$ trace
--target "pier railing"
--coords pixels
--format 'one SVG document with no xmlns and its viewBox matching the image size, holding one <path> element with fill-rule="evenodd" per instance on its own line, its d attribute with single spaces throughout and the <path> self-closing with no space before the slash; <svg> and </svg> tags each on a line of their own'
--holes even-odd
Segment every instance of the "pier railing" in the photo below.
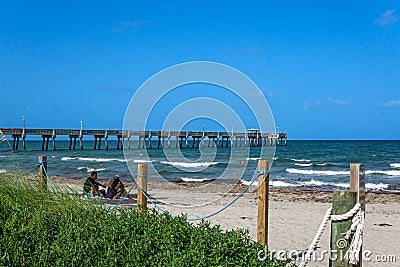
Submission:
<svg viewBox="0 0 400 267">
<path fill-rule="evenodd" d="M 106 149 L 108 149 L 108 137 L 117 137 L 117 149 L 122 149 L 125 144 L 130 150 L 131 146 L 132 138 L 137 139 L 137 148 L 153 148 L 152 143 L 152 137 L 159 139 L 156 148 L 165 148 L 165 138 L 168 142 L 167 147 L 171 146 L 171 138 L 175 141 L 176 147 L 194 147 L 205 146 L 205 140 L 209 141 L 207 146 L 227 147 L 242 146 L 261 146 L 286 145 L 287 134 L 283 132 L 279 133 L 243 132 L 226 132 L 204 131 L 134 131 L 109 129 L 105 130 L 91 129 L 87 130 L 71 129 L 39 129 L 17 128 L 0 128 L 5 135 L 10 135 L 13 139 L 13 149 L 18 150 L 20 139 L 22 140 L 22 145 L 25 150 L 26 146 L 26 136 L 42 136 L 42 150 L 48 150 L 49 139 L 52 138 L 53 148 L 55 151 L 56 147 L 55 140 L 57 136 L 67 136 L 71 139 L 69 149 L 76 149 L 76 139 L 79 138 L 80 142 L 80 149 L 83 149 L 83 138 L 86 136 L 93 136 L 95 142 L 94 149 L 100 149 L 102 139 L 104 139 Z"/>
</svg>

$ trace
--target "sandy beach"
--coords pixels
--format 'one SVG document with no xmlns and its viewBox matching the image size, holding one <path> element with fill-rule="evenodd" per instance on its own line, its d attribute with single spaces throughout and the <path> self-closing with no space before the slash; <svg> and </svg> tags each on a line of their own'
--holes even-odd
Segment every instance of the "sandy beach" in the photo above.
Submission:
<svg viewBox="0 0 400 267">
<path fill-rule="evenodd" d="M 327 209 L 331 207 L 331 192 L 295 190 L 294 189 L 270 187 L 269 216 L 269 249 L 282 253 L 285 251 L 292 254 L 294 250 L 300 253 L 307 249 L 311 242 Z M 366 226 L 364 232 L 363 250 L 367 253 L 363 261 L 363 266 L 400 266 L 400 248 L 399 244 L 400 236 L 400 195 L 396 194 L 374 193 L 366 193 Z M 155 198 L 157 205 L 175 215 L 186 213 L 188 217 L 200 217 L 208 215 L 223 207 L 242 191 L 244 186 L 239 184 L 215 183 L 205 184 L 197 183 L 173 183 L 151 182 L 148 185 L 148 193 Z M 256 240 L 257 218 L 257 187 L 251 187 L 245 194 L 232 205 L 220 213 L 207 219 L 214 225 L 219 224 L 223 230 L 241 228 L 248 229 L 251 237 Z M 67 185 L 79 192 L 81 191 L 84 180 L 80 179 L 70 179 L 59 177 L 50 177 L 55 184 Z M 317 258 L 321 258 L 323 251 L 329 249 L 330 225 L 327 226 L 316 251 Z M 307 266 L 328 266 L 328 256 L 323 261 L 318 260 L 310 262 Z M 128 206 L 135 206 L 136 200 L 123 202 Z M 397 262 L 383 262 L 378 260 L 386 260 L 390 257 L 395 258 Z M 136 199 L 137 188 L 135 186 L 130 194 Z M 126 183 L 126 188 L 130 188 L 132 184 Z M 116 202 L 109 201 L 109 205 Z"/>
</svg>

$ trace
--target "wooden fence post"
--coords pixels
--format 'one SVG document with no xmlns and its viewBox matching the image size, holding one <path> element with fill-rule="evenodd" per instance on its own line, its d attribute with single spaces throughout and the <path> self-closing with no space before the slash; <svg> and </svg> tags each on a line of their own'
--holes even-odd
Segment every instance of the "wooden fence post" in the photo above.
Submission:
<svg viewBox="0 0 400 267">
<path fill-rule="evenodd" d="M 354 266 L 347 262 L 344 256 L 349 247 L 351 240 L 346 240 L 343 235 L 351 228 L 352 222 L 352 218 L 346 220 L 340 221 L 332 221 L 331 228 L 331 242 L 330 246 L 331 250 L 331 255 L 329 261 L 329 267 L 347 267 Z M 334 191 L 332 199 L 332 215 L 337 215 L 344 214 L 353 208 L 356 203 L 356 192 L 348 191 Z"/>
<path fill-rule="evenodd" d="M 350 191 L 353 191 L 357 192 L 356 202 L 360 204 L 362 209 L 360 210 L 365 211 L 365 166 L 362 164 L 350 164 Z M 359 260 L 358 264 L 354 265 L 356 267 L 361 267 L 362 265 L 362 247 L 361 247 L 359 256 L 360 262 Z"/>
<path fill-rule="evenodd" d="M 39 184 L 39 189 L 43 190 L 47 190 L 47 179 L 46 175 L 47 171 L 47 156 L 39 156 L 38 158 L 38 162 L 40 162 L 39 166 L 38 166 Z"/>
<path fill-rule="evenodd" d="M 265 170 L 266 173 L 258 176 L 258 213 L 257 236 L 257 240 L 260 244 L 264 245 L 268 245 L 268 205 L 269 183 L 269 164 L 268 160 L 258 160 L 258 170 Z"/>
<path fill-rule="evenodd" d="M 138 164 L 138 184 L 145 193 L 147 194 L 147 181 L 148 165 L 146 164 Z M 148 207 L 147 206 L 147 199 L 146 197 L 138 187 L 137 202 L 138 206 Z M 139 207 L 139 212 L 141 212 L 141 210 Z"/>
</svg>

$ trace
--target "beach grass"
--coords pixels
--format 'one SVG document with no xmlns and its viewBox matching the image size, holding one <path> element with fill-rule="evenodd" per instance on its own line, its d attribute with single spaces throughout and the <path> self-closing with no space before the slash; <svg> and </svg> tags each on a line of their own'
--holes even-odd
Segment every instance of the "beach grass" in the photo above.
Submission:
<svg viewBox="0 0 400 267">
<path fill-rule="evenodd" d="M 37 182 L 33 179 L 12 179 L 4 174 L 0 174 L 0 266 L 285 266 L 287 263 L 268 256 L 263 262 L 258 259 L 258 251 L 263 250 L 263 246 L 251 240 L 247 231 L 242 229 L 222 231 L 220 226 L 211 226 L 206 220 L 197 225 L 187 222 L 185 216 L 174 217 L 167 213 L 160 214 L 153 210 L 146 209 L 140 213 L 135 209 L 120 208 L 113 211 L 101 202 L 86 200 L 70 193 L 55 193 L 38 189 Z"/>
</svg>

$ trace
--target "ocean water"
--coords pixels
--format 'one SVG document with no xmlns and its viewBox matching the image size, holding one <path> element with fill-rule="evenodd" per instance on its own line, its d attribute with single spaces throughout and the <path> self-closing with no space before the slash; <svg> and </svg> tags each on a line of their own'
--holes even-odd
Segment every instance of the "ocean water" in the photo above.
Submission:
<svg viewBox="0 0 400 267">
<path fill-rule="evenodd" d="M 137 163 L 147 163 L 149 167 L 149 179 L 175 182 L 181 180 L 188 182 L 212 179 L 241 179 L 244 184 L 248 184 L 254 174 L 260 154 L 260 147 L 214 148 L 191 148 L 191 142 L 188 148 L 176 149 L 174 142 L 169 149 L 156 149 L 157 142 L 153 142 L 153 149 L 137 149 L 137 144 L 132 144 L 133 149 L 128 150 L 125 158 L 123 150 L 116 150 L 116 142 L 109 141 L 110 150 L 104 150 L 104 143 L 101 150 L 93 150 L 93 141 L 84 141 L 85 150 L 68 150 L 69 141 L 57 141 L 57 150 L 41 151 L 41 141 L 27 141 L 27 150 L 10 151 L 8 144 L 4 142 L 0 144 L 0 172 L 12 172 L 19 168 L 25 172 L 31 171 L 35 166 L 39 155 L 44 155 L 48 157 L 48 174 L 74 178 L 87 178 L 92 170 L 98 171 L 100 179 L 110 179 L 113 175 L 118 174 L 126 181 L 130 180 L 131 174 L 136 175 Z M 343 189 L 349 187 L 349 169 L 350 163 L 364 163 L 366 171 L 366 189 L 372 191 L 381 191 L 400 192 L 400 141 L 289 141 L 286 146 L 277 146 L 270 171 L 270 181 L 273 186 L 280 187 L 289 187 L 306 190 L 310 189 L 325 190 Z"/>
</svg>

